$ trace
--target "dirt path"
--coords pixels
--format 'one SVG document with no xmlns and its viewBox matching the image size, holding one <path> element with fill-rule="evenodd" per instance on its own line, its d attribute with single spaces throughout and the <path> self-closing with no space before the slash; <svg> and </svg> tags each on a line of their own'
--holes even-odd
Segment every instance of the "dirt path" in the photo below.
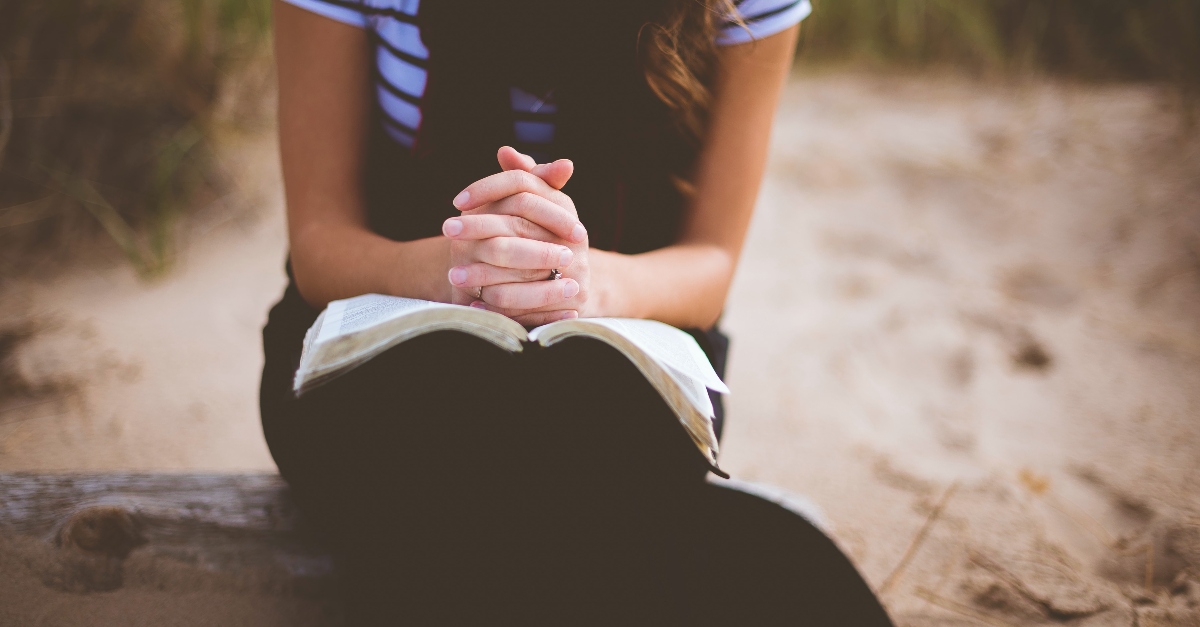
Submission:
<svg viewBox="0 0 1200 627">
<path fill-rule="evenodd" d="M 262 363 L 259 333 L 268 309 L 282 290 L 286 239 L 276 151 L 271 136 L 228 141 L 223 166 L 238 188 L 191 224 L 176 267 L 166 278 L 143 282 L 121 258 L 89 262 L 51 280 L 29 279 L 6 285 L 0 307 L 0 336 L 7 332 L 11 355 L 0 354 L 0 379 L 28 393 L 0 399 L 0 470 L 109 469 L 198 469 L 223 470 L 274 469 L 257 421 L 257 382 Z"/>
<path fill-rule="evenodd" d="M 831 75 L 799 78 L 789 87 L 776 133 L 770 170 L 724 323 L 734 338 L 730 382 L 734 392 L 722 463 L 737 477 L 776 484 L 814 499 L 902 623 L 917 625 L 1134 625 L 1200 624 L 1200 178 L 1200 139 L 1181 133 L 1170 95 L 1145 87 L 1085 88 L 1052 84 L 990 85 L 947 79 Z M 225 221 L 204 227 L 185 249 L 179 271 L 157 284 L 140 283 L 122 266 L 80 269 L 45 285 L 8 284 L 0 308 L 0 328 L 33 334 L 13 348 L 4 374 L 33 395 L 0 404 L 0 469 L 263 469 L 272 466 L 257 425 L 258 330 L 280 287 L 284 238 L 270 138 L 230 148 L 247 191 L 230 200 Z"/>
<path fill-rule="evenodd" d="M 735 475 L 775 483 L 809 495 L 826 508 L 844 542 L 896 612 L 921 625 L 973 613 L 1020 625 L 1088 616 L 1098 624 L 1132 624 L 1128 600 L 1151 576 L 1157 598 L 1142 609 L 1142 625 L 1153 624 L 1150 614 L 1183 601 L 1164 592 L 1186 566 L 1200 568 L 1200 198 L 1200 142 L 1181 139 L 1162 98 L 1149 89 L 1081 89 L 1055 85 L 983 86 L 950 81 L 861 79 L 833 76 L 798 82 L 789 90 L 775 140 L 771 171 L 729 308 L 728 326 L 736 341 L 729 384 L 735 389 L 724 461 Z M 935 521 L 903 570 L 895 571 L 929 519 Z"/>
</svg>

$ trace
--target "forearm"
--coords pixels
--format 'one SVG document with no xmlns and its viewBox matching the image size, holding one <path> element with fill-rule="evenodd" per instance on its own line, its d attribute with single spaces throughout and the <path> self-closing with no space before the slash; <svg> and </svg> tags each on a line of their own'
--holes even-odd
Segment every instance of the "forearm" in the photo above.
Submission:
<svg viewBox="0 0 1200 627">
<path fill-rule="evenodd" d="M 687 209 L 681 234 L 681 243 L 644 254 L 628 256 L 592 250 L 594 315 L 656 319 L 680 327 L 707 327 L 715 323 L 723 308 L 751 216 L 765 164 L 772 119 L 795 49 L 797 26 L 752 43 L 724 48 L 720 53 L 705 143 L 697 159 L 694 181 L 697 191 Z"/>
<path fill-rule="evenodd" d="M 683 328 L 688 327 L 708 328 L 714 324 L 722 312 L 735 267 L 736 261 L 728 251 L 719 246 L 704 244 L 678 244 L 638 255 L 628 255 L 592 249 L 589 253 L 593 270 L 593 295 L 598 315 L 604 316 L 652 319 Z"/>
<path fill-rule="evenodd" d="M 315 307 L 323 307 L 330 301 L 368 293 L 379 293 L 444 302 L 450 301 L 450 287 L 446 278 L 449 258 L 449 241 L 440 236 L 406 242 L 398 242 L 388 239 L 359 226 L 347 224 L 315 224 L 291 233 L 291 261 L 298 288 L 305 300 Z"/>
</svg>

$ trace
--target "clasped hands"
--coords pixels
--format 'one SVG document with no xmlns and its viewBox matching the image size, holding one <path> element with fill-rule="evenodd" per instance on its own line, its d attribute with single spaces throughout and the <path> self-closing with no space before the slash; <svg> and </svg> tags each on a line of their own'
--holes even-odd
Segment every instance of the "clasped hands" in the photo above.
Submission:
<svg viewBox="0 0 1200 627">
<path fill-rule="evenodd" d="M 445 220 L 442 233 L 451 241 L 449 280 L 452 287 L 451 302 L 498 312 L 528 327 L 591 314 L 588 301 L 591 280 L 588 253 L 588 235 L 569 196 L 560 191 L 573 173 L 573 164 L 566 159 L 539 165 L 531 158 L 507 146 L 500 149 L 497 156 L 502 171 L 471 184 L 452 201 L 462 215 Z M 555 269 L 561 271 L 562 279 L 548 280 Z"/>
</svg>

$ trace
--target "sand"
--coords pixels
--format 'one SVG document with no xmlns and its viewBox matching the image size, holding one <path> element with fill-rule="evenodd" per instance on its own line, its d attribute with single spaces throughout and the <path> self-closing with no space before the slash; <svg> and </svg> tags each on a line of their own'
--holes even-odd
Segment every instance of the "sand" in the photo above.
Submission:
<svg viewBox="0 0 1200 627">
<path fill-rule="evenodd" d="M 1173 92 L 1150 86 L 1084 86 L 1034 80 L 1005 84 L 929 75 L 891 77 L 833 73 L 797 75 L 787 89 L 774 136 L 769 171 L 723 324 L 734 339 L 728 380 L 733 392 L 722 463 L 736 478 L 773 484 L 812 499 L 901 625 L 1197 625 L 1200 613 L 1200 131 L 1185 129 Z M 284 225 L 273 139 L 268 135 L 227 139 L 225 165 L 238 190 L 188 223 L 176 270 L 160 280 L 144 282 L 114 255 L 90 255 L 50 274 L 6 279 L 0 289 L 0 390 L 0 470 L 192 470 L 246 472 L 273 468 L 257 422 L 258 332 L 283 283 Z M 0 572 L 23 587 L 17 616 L 50 624 L 119 623 L 119 608 L 138 612 L 142 623 L 187 624 L 288 623 L 299 601 L 273 588 L 194 589 L 135 578 L 115 591 L 78 594 L 41 585 L 36 572 L 46 546 L 11 537 L 0 549 Z M 193 608 L 224 607 L 220 621 Z"/>
</svg>

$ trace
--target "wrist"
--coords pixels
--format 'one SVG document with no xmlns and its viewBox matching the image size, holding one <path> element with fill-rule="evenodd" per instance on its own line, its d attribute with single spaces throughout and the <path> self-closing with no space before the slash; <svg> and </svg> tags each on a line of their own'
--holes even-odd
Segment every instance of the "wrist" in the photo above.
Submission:
<svg viewBox="0 0 1200 627">
<path fill-rule="evenodd" d="M 587 316 L 592 317 L 637 317 L 630 306 L 628 295 L 622 288 L 623 283 L 620 279 L 629 260 L 628 256 L 613 252 L 593 249 L 588 252 L 591 268 L 591 288 Z"/>
<path fill-rule="evenodd" d="M 440 236 L 401 242 L 392 241 L 386 261 L 376 268 L 383 294 L 441 302 L 451 302 L 451 287 L 447 278 L 450 265 L 449 240 Z"/>
</svg>

